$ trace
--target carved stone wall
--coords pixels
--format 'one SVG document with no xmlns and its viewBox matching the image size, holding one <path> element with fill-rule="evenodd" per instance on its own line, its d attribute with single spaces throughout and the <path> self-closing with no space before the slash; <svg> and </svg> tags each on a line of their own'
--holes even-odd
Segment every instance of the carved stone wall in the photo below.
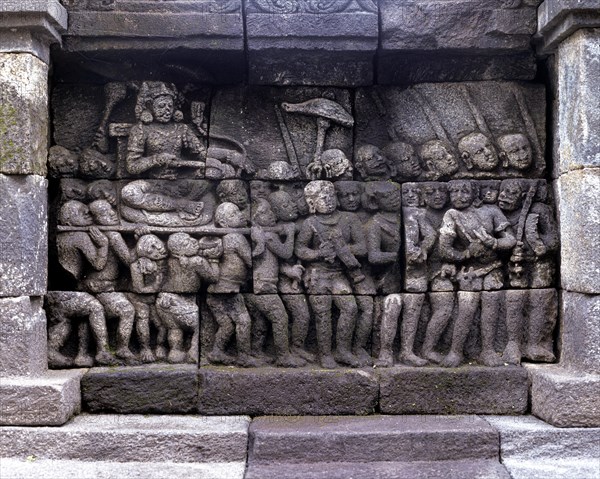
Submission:
<svg viewBox="0 0 600 479">
<path fill-rule="evenodd" d="M 138 365 L 157 362 L 214 364 L 241 367 L 375 367 L 479 364 L 492 367 L 529 361 L 554 362 L 553 331 L 557 316 L 556 261 L 558 234 L 552 193 L 545 180 L 545 92 L 543 86 L 510 82 L 448 83 L 350 89 L 313 87 L 208 87 L 196 84 L 177 85 L 154 81 L 111 82 L 104 85 L 60 84 L 53 90 L 54 144 L 50 149 L 51 201 L 51 273 L 47 307 L 49 315 L 49 362 L 55 368 L 109 365 Z M 275 7 L 256 1 L 256 12 Z"/>
</svg>

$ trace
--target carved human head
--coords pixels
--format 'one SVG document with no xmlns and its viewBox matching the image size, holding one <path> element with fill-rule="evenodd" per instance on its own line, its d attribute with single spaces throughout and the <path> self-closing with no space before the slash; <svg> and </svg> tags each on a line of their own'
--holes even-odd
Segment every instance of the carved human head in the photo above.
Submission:
<svg viewBox="0 0 600 479">
<path fill-rule="evenodd" d="M 387 145 L 383 150 L 383 154 L 388 160 L 390 164 L 394 165 L 395 171 L 398 176 L 403 179 L 412 179 L 416 178 L 422 173 L 422 169 L 413 146 L 407 143 L 399 142 L 394 142 Z"/>
<path fill-rule="evenodd" d="M 109 155 L 105 155 L 92 148 L 85 149 L 81 156 L 79 166 L 81 174 L 86 177 L 96 179 L 109 178 L 113 177 L 116 171 L 116 164 Z"/>
<path fill-rule="evenodd" d="M 363 191 L 363 183 L 356 181 L 336 181 L 334 184 L 340 209 L 344 211 L 357 211 L 361 206 L 361 199 Z"/>
<path fill-rule="evenodd" d="M 444 177 L 450 177 L 458 171 L 459 167 L 459 163 L 456 157 L 452 152 L 452 148 L 447 142 L 440 140 L 432 140 L 427 142 L 420 147 L 419 154 L 423 163 L 431 173 L 432 178 L 436 179 Z"/>
<path fill-rule="evenodd" d="M 119 225 L 119 218 L 117 213 L 110 203 L 106 200 L 102 199 L 99 199 L 92 202 L 88 205 L 90 211 L 96 223 L 100 225 Z"/>
<path fill-rule="evenodd" d="M 296 202 L 288 192 L 281 190 L 269 194 L 268 199 L 275 214 L 278 220 L 283 221 L 295 221 L 299 215 L 298 208 Z"/>
<path fill-rule="evenodd" d="M 402 198 L 403 206 L 410 207 L 418 207 L 423 205 L 422 195 L 422 191 L 420 185 L 416 183 L 404 183 L 402 189 Z"/>
<path fill-rule="evenodd" d="M 252 198 L 267 198 L 272 191 L 271 185 L 268 181 L 258 180 L 253 180 L 250 182 L 251 188 L 251 194 Z"/>
<path fill-rule="evenodd" d="M 473 203 L 475 196 L 475 189 L 473 183 L 469 180 L 453 180 L 449 182 L 449 194 L 452 207 L 458 209 L 463 209 L 469 207 Z"/>
<path fill-rule="evenodd" d="M 486 204 L 496 204 L 498 198 L 500 186 L 500 180 L 486 180 L 484 181 L 479 181 L 479 195 L 482 202 Z"/>
<path fill-rule="evenodd" d="M 219 227 L 234 228 L 239 228 L 247 225 L 247 221 L 246 217 L 237 205 L 231 202 L 223 202 L 216 209 L 214 217 L 215 224 Z"/>
<path fill-rule="evenodd" d="M 167 123 L 174 119 L 177 121 L 181 121 L 183 117 L 182 113 L 178 109 L 179 95 L 174 84 L 157 81 L 148 81 L 142 83 L 138 97 L 136 108 L 136 115 L 138 119 L 144 123 L 150 123 L 156 121 L 160 123 Z"/>
<path fill-rule="evenodd" d="M 69 200 L 62 205 L 59 212 L 59 221 L 62 225 L 73 226 L 89 226 L 93 224 L 93 220 L 90 214 L 88 207 L 82 202 L 75 200 Z"/>
<path fill-rule="evenodd" d="M 198 251 L 198 241 L 186 233 L 180 232 L 169 235 L 167 243 L 167 247 L 170 253 L 177 256 L 191 256 L 195 255 Z"/>
<path fill-rule="evenodd" d="M 500 192 L 498 198 L 498 204 L 501 209 L 507 211 L 514 211 L 521 207 L 523 199 L 525 195 L 525 189 L 522 181 L 515 179 L 511 179 L 509 180 L 503 180 L 500 187 Z"/>
<path fill-rule="evenodd" d="M 271 207 L 270 202 L 263 198 L 257 198 L 252 205 L 252 218 L 253 224 L 266 227 L 275 225 L 277 221 L 277 218 Z"/>
<path fill-rule="evenodd" d="M 54 145 L 49 150 L 48 163 L 49 175 L 52 177 L 57 177 L 76 176 L 79 170 L 79 156 L 78 154 L 58 145 Z"/>
<path fill-rule="evenodd" d="M 355 166 L 360 175 L 362 180 L 377 179 L 389 179 L 392 175 L 388 162 L 380 148 L 370 144 L 363 145 L 357 150 L 355 160 Z"/>
<path fill-rule="evenodd" d="M 289 183 L 282 186 L 283 191 L 286 191 L 294 200 L 298 209 L 298 214 L 301 216 L 306 216 L 309 212 L 309 208 L 305 197 L 304 190 L 304 186 L 300 183 Z"/>
<path fill-rule="evenodd" d="M 71 200 L 75 200 L 83 202 L 87 202 L 88 198 L 88 186 L 86 182 L 82 180 L 74 178 L 67 178 L 61 180 L 61 193 L 63 201 Z"/>
<path fill-rule="evenodd" d="M 498 165 L 498 156 L 496 151 L 489 138 L 481 133 L 470 133 L 462 138 L 459 142 L 458 147 L 461 157 L 468 169 L 475 168 L 482 171 L 490 171 L 495 169 Z"/>
<path fill-rule="evenodd" d="M 116 189 L 114 185 L 111 181 L 107 180 L 99 180 L 90 184 L 87 189 L 87 193 L 89 197 L 93 200 L 103 199 L 109 202 L 113 206 L 117 206 L 117 194 Z"/>
<path fill-rule="evenodd" d="M 336 209 L 337 204 L 335 192 L 335 188 L 332 182 L 324 180 L 315 180 L 308 183 L 304 188 L 304 192 L 310 213 L 327 214 L 333 213 Z"/>
<path fill-rule="evenodd" d="M 446 205 L 449 199 L 448 190 L 446 183 L 438 182 L 427 182 L 423 184 L 424 199 L 426 206 L 430 208 L 435 210 L 439 210 L 443 209 Z"/>
<path fill-rule="evenodd" d="M 245 182 L 238 179 L 231 179 L 227 180 L 222 180 L 217 187 L 216 191 L 221 203 L 228 202 L 233 203 L 243 210 L 248 206 L 249 200 Z"/>
<path fill-rule="evenodd" d="M 328 168 L 331 176 L 331 178 L 339 178 L 345 175 L 351 177 L 353 169 L 352 165 L 342 150 L 338 149 L 327 149 L 321 155 L 321 163 Z"/>
<path fill-rule="evenodd" d="M 503 167 L 510 167 L 520 171 L 527 170 L 532 164 L 533 160 L 531 144 L 528 138 L 523 134 L 518 133 L 516 134 L 510 134 L 502 136 L 498 139 L 498 144 L 500 151 L 500 156 L 503 161 Z"/>
<path fill-rule="evenodd" d="M 136 251 L 139 258 L 147 258 L 153 260 L 161 260 L 166 258 L 168 254 L 165 246 L 162 240 L 161 240 L 156 236 L 152 234 L 148 234 L 140 237 L 136 245 Z"/>
<path fill-rule="evenodd" d="M 288 162 L 284 161 L 275 161 L 270 163 L 267 169 L 266 173 L 266 177 L 272 180 L 289 180 L 299 177 L 298 173 Z"/>
<path fill-rule="evenodd" d="M 391 212 L 398 212 L 401 210 L 402 202 L 402 193 L 401 186 L 397 183 L 389 181 L 377 181 L 365 183 L 364 190 L 365 208 L 372 211 L 379 209 L 380 211 Z"/>
</svg>

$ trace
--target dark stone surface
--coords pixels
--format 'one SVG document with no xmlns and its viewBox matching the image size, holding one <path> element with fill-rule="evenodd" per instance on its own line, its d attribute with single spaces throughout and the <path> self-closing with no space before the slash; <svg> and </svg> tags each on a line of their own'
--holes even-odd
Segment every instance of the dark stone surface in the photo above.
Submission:
<svg viewBox="0 0 600 479">
<path fill-rule="evenodd" d="M 526 370 L 520 367 L 502 367 L 496 368 L 464 366 L 460 368 L 451 369 L 433 368 L 417 368 L 398 367 L 379 371 L 380 385 L 380 409 L 383 414 L 522 414 L 526 412 L 528 404 L 528 380 Z"/>
<path fill-rule="evenodd" d="M 258 417 L 251 423 L 250 431 L 249 464 L 283 463 L 287 462 L 302 463 L 335 462 L 380 462 L 471 460 L 493 459 L 498 457 L 499 438 L 497 432 L 483 419 L 473 416 L 390 416 L 344 417 L 329 416 L 315 417 Z M 426 448 L 420 447 L 425 439 L 428 443 Z"/>
<path fill-rule="evenodd" d="M 82 390 L 83 408 L 91 412 L 111 412 L 127 414 L 175 413 L 180 414 L 195 412 L 197 406 L 198 390 L 198 376 L 197 367 L 193 365 L 179 365 L 175 366 L 157 365 L 138 367 L 124 367 L 92 368 L 83 376 L 81 386 Z"/>
<path fill-rule="evenodd" d="M 335 370 L 311 369 L 288 369 L 266 368 L 241 370 L 221 367 L 200 367 L 200 391 L 198 411 L 201 414 L 216 415 L 223 414 L 314 415 L 347 414 L 369 414 L 375 411 L 379 390 L 377 379 L 373 374 L 364 370 L 339 369 Z"/>
</svg>

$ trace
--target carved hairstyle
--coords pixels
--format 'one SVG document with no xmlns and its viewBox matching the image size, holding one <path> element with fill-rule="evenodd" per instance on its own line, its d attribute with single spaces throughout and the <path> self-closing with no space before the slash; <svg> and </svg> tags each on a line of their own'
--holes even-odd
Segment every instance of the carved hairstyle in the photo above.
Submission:
<svg viewBox="0 0 600 479">
<path fill-rule="evenodd" d="M 114 184 L 108 180 L 99 180 L 92 183 L 88 186 L 87 191 L 90 198 L 94 200 L 101 199 L 109 200 L 109 204 L 111 202 L 109 199 L 111 194 L 116 197 L 116 190 Z"/>
<path fill-rule="evenodd" d="M 262 198 L 258 198 L 252 202 L 252 218 L 253 222 L 261 226 L 270 226 L 264 223 L 263 219 L 265 214 L 271 213 L 273 216 L 274 214 L 272 210 L 271 205 L 266 199 Z"/>
<path fill-rule="evenodd" d="M 360 146 L 356 153 L 355 162 L 355 167 L 358 172 L 362 178 L 366 178 L 368 176 L 367 174 L 366 163 L 367 159 L 377 154 L 384 156 L 384 155 L 381 149 L 373 145 L 369 144 Z M 389 163 L 386 158 L 386 162 L 389 168 Z"/>
<path fill-rule="evenodd" d="M 147 234 L 140 237 L 136 245 L 136 250 L 138 257 L 146 257 L 149 253 L 151 246 L 158 244 L 164 245 L 164 243 L 156 236 L 152 234 Z"/>
<path fill-rule="evenodd" d="M 247 193 L 245 183 L 245 182 L 241 180 L 237 179 L 232 179 L 228 180 L 224 180 L 220 182 L 216 189 L 216 193 L 220 199 L 224 198 L 240 189 Z"/>
<path fill-rule="evenodd" d="M 72 220 L 76 217 L 83 211 L 87 210 L 87 206 L 83 203 L 79 201 L 74 200 L 67 201 L 61 206 L 58 217 L 60 224 L 65 225 L 72 225 Z"/>
<path fill-rule="evenodd" d="M 224 202 L 219 205 L 216 209 L 214 216 L 214 221 L 217 226 L 222 227 L 226 227 L 228 223 L 227 219 L 231 217 L 236 214 L 240 213 L 239 207 L 233 203 L 229 202 Z"/>
<path fill-rule="evenodd" d="M 366 210 L 375 211 L 380 208 L 379 200 L 383 194 L 389 193 L 398 189 L 400 186 L 396 183 L 388 181 L 373 181 L 371 182 L 367 182 L 364 187 L 363 204 Z"/>
<path fill-rule="evenodd" d="M 335 197 L 335 189 L 334 185 L 331 181 L 323 180 L 314 180 L 305 185 L 304 190 L 305 196 L 307 200 L 315 197 L 321 195 L 319 194 L 327 193 Z"/>
<path fill-rule="evenodd" d="M 138 94 L 137 101 L 135 108 L 135 112 L 137 120 L 146 123 L 150 123 L 154 120 L 151 109 L 151 104 L 153 100 L 161 96 L 170 96 L 174 102 L 175 111 L 173 117 L 175 121 L 182 121 L 183 115 L 179 108 L 182 102 L 182 98 L 179 94 L 174 84 L 157 81 L 144 81 Z"/>
</svg>

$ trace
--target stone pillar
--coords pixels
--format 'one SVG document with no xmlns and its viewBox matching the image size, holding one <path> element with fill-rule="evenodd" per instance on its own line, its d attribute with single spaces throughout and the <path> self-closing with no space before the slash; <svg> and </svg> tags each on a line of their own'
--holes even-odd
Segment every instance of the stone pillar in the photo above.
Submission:
<svg viewBox="0 0 600 479">
<path fill-rule="evenodd" d="M 554 105 L 554 184 L 558 202 L 561 238 L 561 286 L 562 290 L 560 340 L 561 357 L 557 365 L 529 366 L 532 389 L 532 413 L 555 426 L 600 426 L 600 11 L 597 0 L 546 0 L 539 8 L 539 33 L 541 53 L 554 55 L 556 98 Z"/>
<path fill-rule="evenodd" d="M 46 317 L 43 308 L 43 300 L 47 287 L 47 182 L 45 178 L 48 136 L 48 77 L 50 44 L 60 41 L 60 34 L 66 27 L 66 12 L 57 0 L 4 0 L 0 5 L 0 365 L 0 425 L 59 425 L 65 423 L 80 408 L 79 371 L 47 371 Z"/>
</svg>

